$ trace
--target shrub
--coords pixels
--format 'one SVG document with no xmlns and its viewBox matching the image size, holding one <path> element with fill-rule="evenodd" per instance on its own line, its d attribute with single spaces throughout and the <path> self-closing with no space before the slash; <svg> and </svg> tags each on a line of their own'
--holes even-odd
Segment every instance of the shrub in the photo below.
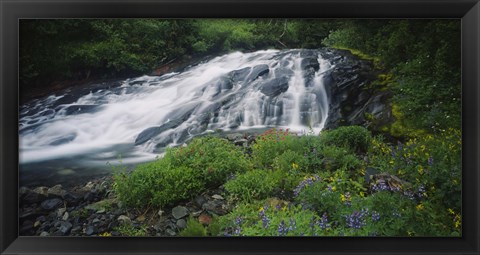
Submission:
<svg viewBox="0 0 480 255">
<path fill-rule="evenodd" d="M 252 170 L 245 173 L 239 175 L 225 184 L 225 190 L 231 195 L 234 200 L 239 199 L 245 201 L 251 202 L 254 200 L 263 199 L 273 195 L 278 191 L 278 187 L 281 179 L 279 178 L 278 174 L 273 174 L 273 171 L 269 170 Z"/>
<path fill-rule="evenodd" d="M 149 204 L 162 207 L 180 200 L 187 199 L 199 193 L 205 189 L 205 185 L 199 172 L 187 167 L 181 167 L 173 168 L 167 164 L 164 160 L 139 165 L 130 175 L 122 174 L 115 175 L 115 182 L 114 189 L 120 200 L 129 206 L 141 207 Z"/>
<path fill-rule="evenodd" d="M 325 145 L 332 145 L 345 148 L 352 152 L 359 153 L 364 153 L 368 151 L 372 138 L 370 132 L 366 128 L 358 126 L 344 126 L 336 129 L 327 131 L 323 131 L 320 135 L 321 142 Z"/>
<path fill-rule="evenodd" d="M 187 225 L 185 229 L 182 230 L 179 234 L 179 236 L 200 237 L 204 237 L 207 236 L 207 229 L 197 220 L 191 217 L 187 220 Z"/>
<path fill-rule="evenodd" d="M 228 176 L 237 172 L 244 172 L 250 168 L 249 162 L 240 149 L 225 139 L 211 136 L 208 136 L 195 139 L 185 147 L 181 147 L 168 150 L 164 158 L 167 161 L 174 167 L 185 166 L 200 172 L 205 184 L 210 187 L 214 187 L 223 184 L 226 180 Z"/>
<path fill-rule="evenodd" d="M 119 232 L 121 236 L 130 237 L 140 237 L 145 236 L 147 235 L 147 231 L 145 226 L 142 226 L 136 227 L 130 224 L 125 224 L 122 224 L 114 228 L 114 230 Z"/>
<path fill-rule="evenodd" d="M 257 137 L 255 144 L 252 145 L 252 160 L 255 166 L 259 168 L 271 168 L 273 163 L 274 159 L 278 156 L 289 150 L 296 152 L 301 152 L 303 149 L 301 143 L 299 143 L 297 137 L 288 130 L 276 129 L 271 129 Z"/>
</svg>

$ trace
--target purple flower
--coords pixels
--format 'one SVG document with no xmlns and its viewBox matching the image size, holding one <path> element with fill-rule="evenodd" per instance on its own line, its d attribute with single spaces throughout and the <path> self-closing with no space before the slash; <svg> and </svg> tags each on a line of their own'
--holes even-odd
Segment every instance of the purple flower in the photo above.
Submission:
<svg viewBox="0 0 480 255">
<path fill-rule="evenodd" d="M 268 206 L 264 206 L 259 212 L 259 216 L 261 217 L 262 223 L 263 228 L 268 228 L 270 221 L 270 219 L 266 216 L 265 212 L 268 208 Z"/>
<path fill-rule="evenodd" d="M 366 225 L 366 221 L 365 217 L 368 213 L 368 209 L 363 209 L 359 212 L 360 211 L 355 211 L 350 215 L 346 216 L 346 223 L 347 227 L 357 229 L 359 229 Z"/>
<path fill-rule="evenodd" d="M 426 192 L 425 187 L 422 185 L 420 185 L 418 189 L 418 194 L 417 192 L 418 197 L 423 197 L 425 192 Z"/>
<path fill-rule="evenodd" d="M 434 162 L 433 158 L 431 155 L 428 160 L 428 165 L 432 166 Z"/>
<path fill-rule="evenodd" d="M 378 212 L 374 211 L 373 211 L 371 215 L 371 217 L 372 221 L 376 222 L 380 220 L 380 214 Z"/>
<path fill-rule="evenodd" d="M 278 228 L 278 232 L 279 236 L 286 236 L 288 232 L 288 229 L 286 225 L 284 220 L 282 220 L 279 225 Z"/>
<path fill-rule="evenodd" d="M 305 187 L 313 185 L 316 182 L 320 180 L 320 177 L 317 175 L 312 176 L 314 177 L 310 177 L 306 178 L 300 182 L 294 190 L 294 196 L 298 196 L 300 193 Z"/>
<path fill-rule="evenodd" d="M 243 219 L 239 216 L 240 217 L 236 217 L 235 222 L 236 225 L 241 225 L 243 223 Z"/>
<path fill-rule="evenodd" d="M 328 218 L 326 213 L 324 213 L 318 222 L 319 227 L 324 230 L 328 228 L 330 228 L 330 224 L 328 222 Z"/>
</svg>

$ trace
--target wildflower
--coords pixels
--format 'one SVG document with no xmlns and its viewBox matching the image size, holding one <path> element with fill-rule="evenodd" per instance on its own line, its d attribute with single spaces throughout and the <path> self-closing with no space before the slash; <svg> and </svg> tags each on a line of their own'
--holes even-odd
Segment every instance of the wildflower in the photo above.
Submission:
<svg viewBox="0 0 480 255">
<path fill-rule="evenodd" d="M 378 212 L 374 211 L 373 211 L 371 215 L 371 217 L 372 221 L 376 222 L 380 220 L 380 214 Z"/>
<path fill-rule="evenodd" d="M 315 175 L 311 177 L 305 177 L 294 190 L 294 195 L 297 196 L 298 196 L 303 189 L 308 186 L 312 185 L 316 182 L 320 180 L 320 177 L 317 175 Z"/>
<path fill-rule="evenodd" d="M 286 236 L 288 232 L 288 229 L 286 225 L 284 220 L 282 220 L 279 225 L 278 228 L 278 232 L 279 236 Z"/>
<path fill-rule="evenodd" d="M 407 190 L 403 192 L 403 196 L 404 195 L 411 200 L 414 200 L 415 198 L 413 192 Z"/>
<path fill-rule="evenodd" d="M 294 218 L 290 218 L 290 226 L 288 227 L 288 231 L 294 231 L 296 228 L 296 222 Z"/>
<path fill-rule="evenodd" d="M 399 218 L 401 217 L 401 214 L 396 210 L 392 212 L 392 215 Z"/>
<path fill-rule="evenodd" d="M 426 191 L 424 186 L 422 185 L 420 185 L 418 189 L 418 191 L 417 195 L 420 197 L 426 196 Z"/>
<path fill-rule="evenodd" d="M 328 218 L 326 213 L 324 213 L 320 219 L 318 223 L 319 227 L 324 230 L 330 228 L 330 224 L 328 222 Z"/>
<path fill-rule="evenodd" d="M 431 155 L 428 160 L 428 165 L 432 166 L 434 162 L 433 159 L 433 158 Z"/>
<path fill-rule="evenodd" d="M 235 222 L 236 225 L 241 225 L 243 223 L 243 219 L 239 216 L 240 217 L 236 217 Z"/>
<path fill-rule="evenodd" d="M 418 210 L 423 210 L 424 209 L 424 205 L 421 203 L 417 205 L 416 208 Z"/>
<path fill-rule="evenodd" d="M 292 163 L 292 168 L 294 169 L 298 169 L 299 168 L 298 164 Z"/>
<path fill-rule="evenodd" d="M 238 227 L 234 230 L 233 235 L 240 235 L 242 230 L 241 227 Z"/>
<path fill-rule="evenodd" d="M 363 209 L 359 212 L 360 211 L 355 211 L 350 215 L 346 216 L 346 223 L 347 227 L 357 229 L 359 229 L 366 225 L 366 221 L 365 217 L 368 213 L 368 209 Z"/>
<path fill-rule="evenodd" d="M 347 206 L 351 206 L 351 196 L 349 192 L 344 193 L 346 194 L 341 194 L 341 198 L 342 202 L 345 202 Z"/>
<path fill-rule="evenodd" d="M 261 218 L 262 222 L 263 229 L 264 228 L 268 228 L 270 221 L 270 219 L 266 216 L 265 212 L 268 208 L 267 206 L 263 206 L 259 211 L 259 217 Z"/>
</svg>

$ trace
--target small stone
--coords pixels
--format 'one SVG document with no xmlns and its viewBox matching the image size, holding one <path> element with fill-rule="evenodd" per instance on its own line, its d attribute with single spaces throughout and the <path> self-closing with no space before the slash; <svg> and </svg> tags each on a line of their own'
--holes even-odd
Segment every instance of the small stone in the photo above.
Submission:
<svg viewBox="0 0 480 255">
<path fill-rule="evenodd" d="M 197 217 L 202 214 L 203 210 L 201 210 L 199 211 L 193 212 L 192 215 L 193 217 Z"/>
<path fill-rule="evenodd" d="M 62 220 L 67 221 L 69 218 L 69 213 L 67 212 L 65 212 L 62 218 Z"/>
<path fill-rule="evenodd" d="M 57 217 L 62 217 L 66 211 L 66 208 L 61 208 L 57 209 Z"/>
<path fill-rule="evenodd" d="M 36 221 L 34 224 L 34 228 L 36 228 L 40 226 L 41 226 L 41 222 L 40 221 Z"/>
<path fill-rule="evenodd" d="M 220 200 L 224 200 L 225 199 L 221 196 L 217 194 L 216 194 L 212 196 L 212 198 Z"/>
<path fill-rule="evenodd" d="M 93 189 L 94 189 L 95 185 L 93 182 L 88 182 L 84 187 L 84 189 L 89 191 Z"/>
<path fill-rule="evenodd" d="M 61 233 L 63 235 L 67 235 L 70 231 L 72 229 L 72 225 L 71 223 L 66 221 L 62 221 L 61 223 L 60 221 L 60 227 L 59 225 L 58 229 Z"/>
<path fill-rule="evenodd" d="M 48 197 L 63 197 L 67 193 L 65 192 L 67 191 L 63 190 L 62 185 L 59 184 L 52 187 L 47 190 Z"/>
<path fill-rule="evenodd" d="M 186 207 L 180 206 L 178 206 L 172 209 L 172 214 L 175 219 L 179 219 L 184 217 L 188 215 L 188 209 Z"/>
<path fill-rule="evenodd" d="M 41 238 L 42 237 L 49 236 L 50 234 L 48 232 L 44 231 L 40 233 Z"/>
<path fill-rule="evenodd" d="M 205 214 L 203 214 L 199 216 L 198 219 L 199 222 L 204 225 L 208 225 L 211 224 L 212 220 L 212 219 L 209 215 Z"/>
<path fill-rule="evenodd" d="M 177 221 L 176 224 L 179 229 L 183 229 L 186 228 L 187 223 L 186 222 L 184 219 L 181 219 Z"/>
<path fill-rule="evenodd" d="M 49 199 L 44 201 L 41 203 L 41 207 L 45 210 L 51 210 L 56 208 L 62 204 L 62 200 L 61 200 L 57 198 L 52 198 L 54 199 Z"/>
<path fill-rule="evenodd" d="M 100 222 L 101 221 L 97 218 L 95 218 L 92 222 L 92 224 L 95 224 Z"/>
<path fill-rule="evenodd" d="M 93 235 L 96 231 L 94 227 L 92 226 L 88 226 L 85 230 L 85 234 L 91 236 L 89 235 Z"/>
<path fill-rule="evenodd" d="M 123 223 L 126 223 L 131 224 L 131 219 L 128 217 L 124 215 L 120 215 L 117 219 L 119 221 Z"/>
<path fill-rule="evenodd" d="M 168 229 L 165 230 L 165 233 L 170 236 L 175 236 L 176 234 L 174 230 L 173 232 L 173 230 L 168 228 Z"/>
<path fill-rule="evenodd" d="M 95 212 L 98 214 L 102 214 L 106 212 L 106 209 L 105 208 L 101 208 L 97 211 Z"/>
<path fill-rule="evenodd" d="M 197 196 L 194 200 L 196 205 L 200 207 L 202 207 L 203 204 L 207 201 L 204 197 L 200 195 L 201 196 Z"/>
</svg>

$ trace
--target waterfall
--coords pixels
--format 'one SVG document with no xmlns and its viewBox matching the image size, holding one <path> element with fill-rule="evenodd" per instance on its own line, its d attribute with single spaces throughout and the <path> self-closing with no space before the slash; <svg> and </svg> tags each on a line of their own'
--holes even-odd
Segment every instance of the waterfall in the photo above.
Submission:
<svg viewBox="0 0 480 255">
<path fill-rule="evenodd" d="M 102 162 L 114 159 L 120 155 L 125 162 L 140 162 L 153 159 L 160 148 L 177 145 L 195 136 L 219 130 L 227 131 L 274 127 L 287 128 L 293 131 L 305 132 L 311 129 L 316 133 L 323 129 L 329 112 L 329 102 L 323 82 L 323 74 L 333 66 L 315 50 L 266 50 L 249 53 L 236 52 L 214 58 L 177 73 L 171 73 L 161 76 L 143 76 L 121 81 L 119 85 L 95 89 L 82 94 L 72 90 L 37 100 L 21 106 L 19 124 L 20 164 L 63 158 L 87 159 Z"/>
</svg>

